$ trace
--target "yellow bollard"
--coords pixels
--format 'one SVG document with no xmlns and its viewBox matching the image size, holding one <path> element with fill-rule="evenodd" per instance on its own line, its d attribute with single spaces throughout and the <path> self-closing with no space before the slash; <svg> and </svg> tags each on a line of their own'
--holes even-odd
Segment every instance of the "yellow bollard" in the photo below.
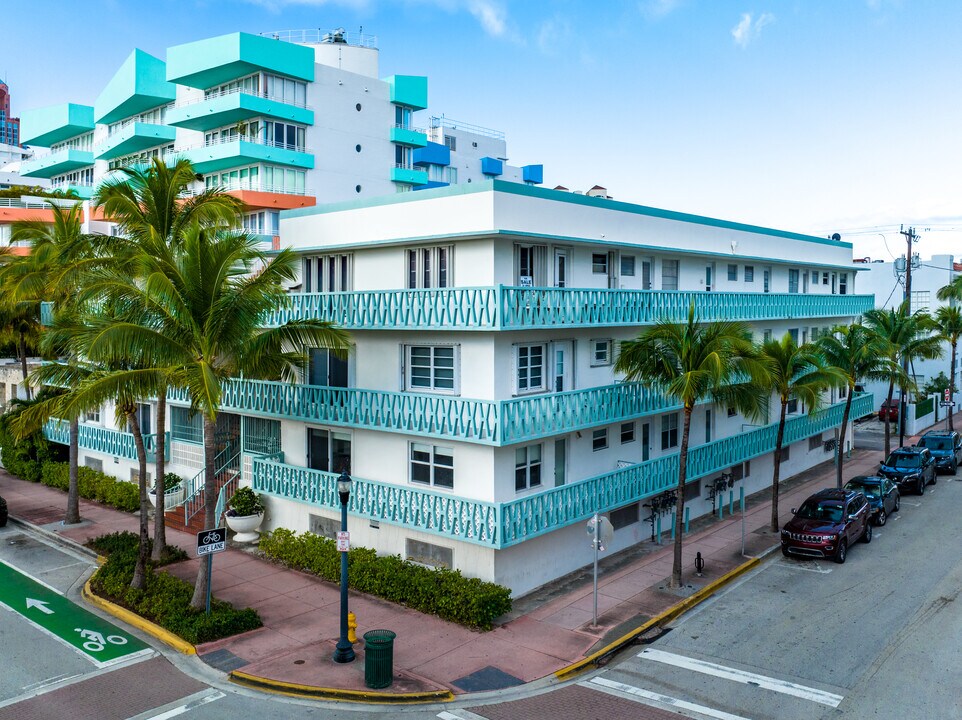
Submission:
<svg viewBox="0 0 962 720">
<path fill-rule="evenodd" d="M 356 615 L 352 612 L 348 612 L 348 641 L 353 644 L 357 642 L 357 637 L 356 633 L 357 625 Z"/>
</svg>

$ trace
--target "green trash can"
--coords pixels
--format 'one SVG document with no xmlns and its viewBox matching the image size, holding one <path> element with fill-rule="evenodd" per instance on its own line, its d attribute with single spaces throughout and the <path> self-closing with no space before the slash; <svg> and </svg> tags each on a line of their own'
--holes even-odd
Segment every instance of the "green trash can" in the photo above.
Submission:
<svg viewBox="0 0 962 720">
<path fill-rule="evenodd" d="M 365 643 L 365 683 L 367 687 L 374 689 L 381 689 L 389 687 L 393 681 L 393 648 L 396 635 L 393 631 L 381 629 L 367 631 L 363 636 Z"/>
</svg>

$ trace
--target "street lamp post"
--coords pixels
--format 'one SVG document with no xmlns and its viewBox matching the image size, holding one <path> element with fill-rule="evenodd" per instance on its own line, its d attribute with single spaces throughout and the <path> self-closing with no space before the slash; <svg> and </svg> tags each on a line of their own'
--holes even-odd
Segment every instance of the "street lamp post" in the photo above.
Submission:
<svg viewBox="0 0 962 720">
<path fill-rule="evenodd" d="M 340 617 L 340 636 L 333 657 L 334 662 L 341 663 L 350 663 L 356 658 L 352 643 L 348 640 L 348 553 L 346 549 L 341 552 Z M 345 469 L 337 479 L 337 489 L 341 505 L 341 532 L 347 534 L 347 508 L 350 497 L 352 480 Z"/>
</svg>

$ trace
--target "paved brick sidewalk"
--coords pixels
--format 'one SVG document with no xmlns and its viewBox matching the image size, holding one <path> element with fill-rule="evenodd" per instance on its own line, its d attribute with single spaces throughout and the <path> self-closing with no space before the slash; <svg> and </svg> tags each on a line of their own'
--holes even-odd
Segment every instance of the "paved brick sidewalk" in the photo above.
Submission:
<svg viewBox="0 0 962 720">
<path fill-rule="evenodd" d="M 642 543 L 626 557 L 611 559 L 599 582 L 599 627 L 592 626 L 592 589 L 590 579 L 582 578 L 519 600 L 515 611 L 490 633 L 480 633 L 368 596 L 351 592 L 350 607 L 359 620 L 358 636 L 376 627 L 395 630 L 395 683 L 387 692 L 398 693 L 446 689 L 459 693 L 500 688 L 541 678 L 574 662 L 677 603 L 683 595 L 709 583 L 745 561 L 742 551 L 742 516 L 738 513 L 723 520 L 699 520 L 686 539 L 684 554 L 685 580 L 693 587 L 680 594 L 666 589 L 672 563 L 672 546 Z M 234 547 L 214 557 L 213 590 L 217 598 L 258 609 L 265 627 L 250 633 L 198 647 L 200 658 L 225 671 L 240 669 L 249 674 L 288 683 L 349 690 L 364 690 L 363 649 L 351 665 L 337 665 L 330 660 L 338 632 L 339 587 L 278 565 Z M 7 499 L 11 516 L 42 527 L 76 543 L 116 530 L 137 530 L 137 516 L 85 501 L 81 502 L 82 525 L 64 526 L 60 523 L 67 498 L 63 492 L 20 480 L 0 470 L 0 494 Z M 774 547 L 779 539 L 769 531 L 770 504 L 763 492 L 752 498 L 745 513 L 745 555 L 756 556 Z M 826 462 L 786 482 L 780 498 L 781 522 L 786 522 L 790 510 L 817 488 L 834 485 L 835 465 Z M 870 473 L 878 467 L 879 451 L 855 451 L 845 465 L 845 476 Z M 171 573 L 193 581 L 197 558 L 169 567 Z M 195 536 L 168 530 L 169 542 L 193 552 Z M 699 551 L 705 560 L 704 578 L 694 576 L 694 557 Z"/>
</svg>

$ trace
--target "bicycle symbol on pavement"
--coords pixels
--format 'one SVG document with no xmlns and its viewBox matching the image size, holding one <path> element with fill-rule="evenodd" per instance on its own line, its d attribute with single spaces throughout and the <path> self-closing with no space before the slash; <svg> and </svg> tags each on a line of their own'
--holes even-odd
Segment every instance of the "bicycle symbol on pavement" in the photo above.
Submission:
<svg viewBox="0 0 962 720">
<path fill-rule="evenodd" d="M 91 652 L 98 652 L 104 649 L 107 643 L 115 645 L 123 645 L 127 643 L 127 639 L 121 636 L 111 635 L 106 636 L 96 631 L 79 628 L 75 628 L 75 632 L 80 633 L 81 637 L 87 639 L 83 644 L 84 649 Z"/>
</svg>

